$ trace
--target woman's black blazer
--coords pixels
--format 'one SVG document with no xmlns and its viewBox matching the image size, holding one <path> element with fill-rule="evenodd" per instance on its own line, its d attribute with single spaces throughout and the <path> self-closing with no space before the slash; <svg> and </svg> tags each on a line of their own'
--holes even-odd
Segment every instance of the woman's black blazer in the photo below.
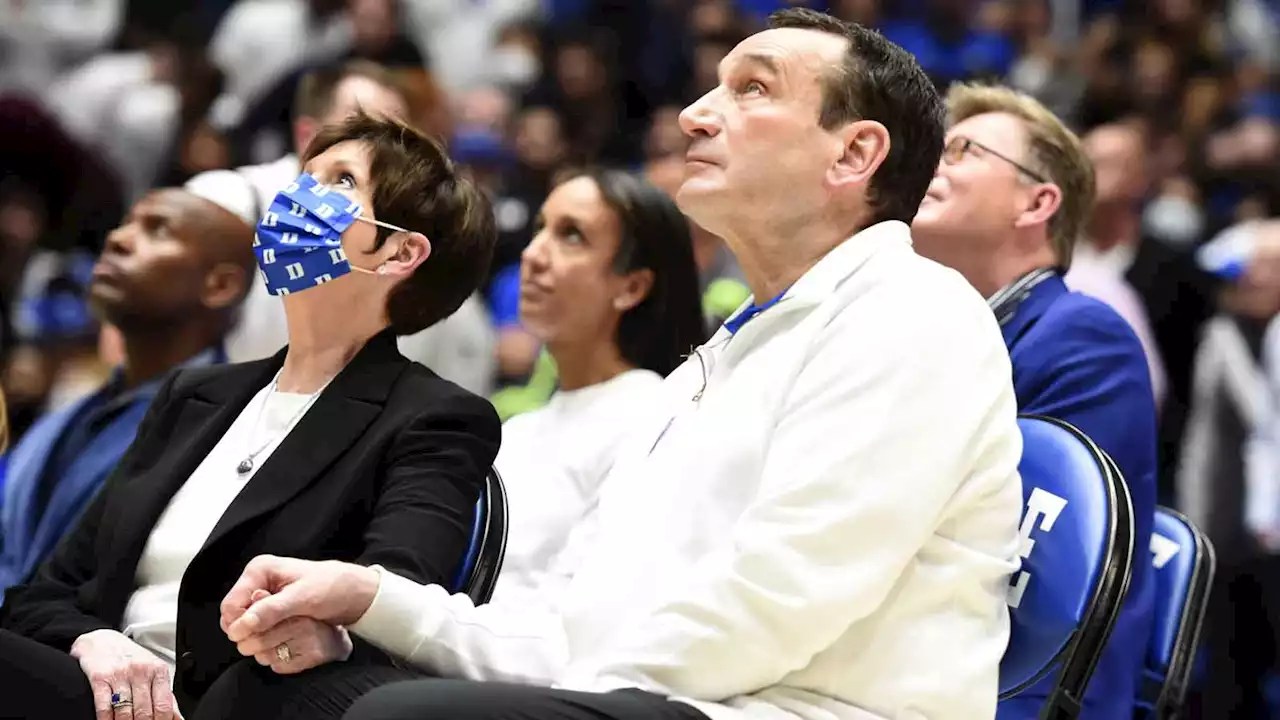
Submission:
<svg viewBox="0 0 1280 720">
<path fill-rule="evenodd" d="M 465 552 L 476 500 L 500 444 L 500 423 L 491 405 L 401 356 L 389 331 L 372 338 L 325 390 L 225 512 L 184 575 L 178 601 L 175 694 L 187 715 L 214 680 L 241 657 L 219 628 L 219 604 L 250 559 L 261 554 L 375 564 L 419 582 L 448 585 Z M 103 628 L 117 629 L 135 586 L 136 568 L 151 531 L 167 504 L 252 398 L 271 380 L 282 363 L 285 351 L 259 362 L 182 370 L 166 380 L 140 426 L 135 440 L 80 522 L 29 582 L 6 593 L 0 627 L 66 651 L 79 635 Z"/>
</svg>

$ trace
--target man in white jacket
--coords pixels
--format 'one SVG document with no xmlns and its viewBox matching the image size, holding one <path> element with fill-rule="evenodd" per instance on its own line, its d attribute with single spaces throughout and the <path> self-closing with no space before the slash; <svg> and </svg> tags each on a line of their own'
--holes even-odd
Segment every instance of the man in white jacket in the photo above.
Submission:
<svg viewBox="0 0 1280 720">
<path fill-rule="evenodd" d="M 565 578 L 540 601 L 476 606 L 438 586 L 421 586 L 377 568 L 276 558 L 256 558 L 223 603 L 223 624 L 241 651 L 283 675 L 329 660 L 312 619 L 328 622 L 446 680 L 411 681 L 376 689 L 347 711 L 351 719 L 729 720 L 743 718 L 984 720 L 995 717 L 999 662 L 1008 640 L 1007 583 L 1017 564 L 1021 490 L 1016 468 L 1021 451 L 1009 360 L 992 312 L 960 275 L 913 254 L 908 227 L 943 150 L 943 107 L 935 89 L 911 56 L 874 32 L 804 9 L 774 14 L 770 28 L 741 43 L 721 64 L 721 84 L 683 112 L 680 123 L 692 140 L 679 203 L 694 220 L 726 241 L 740 262 L 754 298 L 666 380 L 660 411 L 641 419 L 616 460 L 591 521 L 577 528 L 555 570 Z"/>
</svg>

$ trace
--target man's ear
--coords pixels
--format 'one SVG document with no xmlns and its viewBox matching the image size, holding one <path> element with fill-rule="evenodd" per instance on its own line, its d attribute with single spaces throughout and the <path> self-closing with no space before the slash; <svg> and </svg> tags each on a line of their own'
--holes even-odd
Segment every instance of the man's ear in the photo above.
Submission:
<svg viewBox="0 0 1280 720">
<path fill-rule="evenodd" d="M 384 261 L 377 271 L 381 275 L 406 276 L 411 274 L 430 256 L 432 248 L 430 241 L 425 235 L 417 232 L 396 232 L 386 240 L 388 245 L 392 245 L 397 248 L 394 253 Z"/>
<path fill-rule="evenodd" d="M 1062 195 L 1060 188 L 1053 183 L 1041 183 L 1035 187 L 1030 203 L 1022 210 L 1015 223 L 1015 227 L 1025 227 L 1040 224 L 1048 224 L 1061 205 Z"/>
<path fill-rule="evenodd" d="M 250 275 L 243 267 L 234 263 L 223 262 L 217 264 L 206 274 L 204 286 L 201 296 L 202 304 L 207 308 L 216 310 L 230 308 L 239 302 L 247 292 Z"/>
<path fill-rule="evenodd" d="M 870 120 L 859 120 L 847 124 L 838 134 L 842 144 L 841 152 L 836 161 L 828 171 L 828 181 L 834 188 L 857 184 L 868 185 L 872 177 L 889 153 L 891 140 L 889 132 L 882 123 Z"/>
</svg>

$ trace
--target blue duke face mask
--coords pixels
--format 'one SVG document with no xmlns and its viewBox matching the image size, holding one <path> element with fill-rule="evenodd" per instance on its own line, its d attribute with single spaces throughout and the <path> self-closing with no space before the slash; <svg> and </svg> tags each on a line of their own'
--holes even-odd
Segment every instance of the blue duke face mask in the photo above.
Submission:
<svg viewBox="0 0 1280 720">
<path fill-rule="evenodd" d="M 353 270 L 368 273 L 373 271 L 351 265 L 341 246 L 341 235 L 357 220 L 367 222 L 393 230 L 407 232 L 402 228 L 378 221 L 361 218 L 361 205 L 340 192 L 320 183 L 311 174 L 303 173 L 299 178 L 277 194 L 270 207 L 258 224 L 253 248 L 270 295 L 285 295 L 312 288 L 347 274 Z"/>
</svg>

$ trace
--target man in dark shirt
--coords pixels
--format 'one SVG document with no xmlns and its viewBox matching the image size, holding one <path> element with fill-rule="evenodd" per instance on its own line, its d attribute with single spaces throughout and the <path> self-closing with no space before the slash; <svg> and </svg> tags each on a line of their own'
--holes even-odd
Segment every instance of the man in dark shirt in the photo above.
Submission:
<svg viewBox="0 0 1280 720">
<path fill-rule="evenodd" d="M 98 317 L 121 332 L 125 358 L 102 388 L 65 409 L 50 413 L 36 422 L 9 455 L 0 523 L 0 592 L 28 576 L 75 523 L 132 442 L 139 424 L 164 375 L 179 366 L 222 362 L 221 342 L 253 278 L 252 233 L 235 215 L 212 202 L 180 189 L 161 189 L 139 199 L 121 226 L 111 233 L 94 269 L 88 295 Z"/>
</svg>

